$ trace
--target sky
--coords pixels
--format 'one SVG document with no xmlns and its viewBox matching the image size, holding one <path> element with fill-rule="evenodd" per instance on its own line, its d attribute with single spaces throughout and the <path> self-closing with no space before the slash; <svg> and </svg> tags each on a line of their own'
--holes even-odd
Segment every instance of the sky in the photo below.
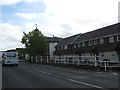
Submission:
<svg viewBox="0 0 120 90">
<path fill-rule="evenodd" d="M 25 47 L 20 42 L 23 36 L 23 32 L 29 33 L 27 32 L 31 31 L 36 28 L 35 24 L 37 24 L 37 28 L 46 36 L 48 37 L 52 37 L 52 36 L 65 38 L 73 35 L 81 33 L 85 33 L 91 31 L 107 26 L 114 24 L 118 22 L 118 4 L 119 0 L 0 0 L 0 47 L 0 51 L 3 51 L 11 49 L 20 48 Z"/>
</svg>

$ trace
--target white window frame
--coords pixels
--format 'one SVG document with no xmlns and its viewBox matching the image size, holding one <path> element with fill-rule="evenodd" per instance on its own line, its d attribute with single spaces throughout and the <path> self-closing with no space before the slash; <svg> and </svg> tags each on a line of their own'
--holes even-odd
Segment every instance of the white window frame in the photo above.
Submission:
<svg viewBox="0 0 120 90">
<path fill-rule="evenodd" d="M 100 38 L 100 42 L 99 40 L 100 44 L 104 44 L 104 38 Z"/>
<path fill-rule="evenodd" d="M 89 41 L 88 43 L 90 47 L 91 46 L 93 45 L 93 41 Z"/>
<path fill-rule="evenodd" d="M 85 47 L 85 42 L 82 42 L 82 47 Z"/>
<path fill-rule="evenodd" d="M 64 46 L 62 46 L 62 50 L 64 50 Z"/>
<path fill-rule="evenodd" d="M 117 41 L 120 41 L 120 37 L 119 39 L 120 35 L 117 35 Z"/>
<path fill-rule="evenodd" d="M 68 49 L 68 46 L 66 45 L 65 44 L 64 49 Z"/>
<path fill-rule="evenodd" d="M 89 46 L 93 46 L 91 45 L 91 41 L 88 42 Z"/>
<path fill-rule="evenodd" d="M 115 40 L 114 36 L 110 36 L 109 39 L 110 44 L 111 43 L 115 41 Z"/>
<path fill-rule="evenodd" d="M 78 43 L 78 47 L 81 47 L 81 43 Z"/>
<path fill-rule="evenodd" d="M 94 45 L 98 45 L 98 40 L 96 40 L 98 39 L 94 40 Z"/>
<path fill-rule="evenodd" d="M 74 48 L 77 48 L 76 45 L 77 44 L 74 44 Z"/>
</svg>

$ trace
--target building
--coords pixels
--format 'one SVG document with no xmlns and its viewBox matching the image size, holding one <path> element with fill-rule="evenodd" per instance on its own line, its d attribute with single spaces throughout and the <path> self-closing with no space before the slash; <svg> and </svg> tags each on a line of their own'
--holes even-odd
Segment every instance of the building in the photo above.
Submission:
<svg viewBox="0 0 120 90">
<path fill-rule="evenodd" d="M 53 59 L 55 48 L 55 46 L 63 39 L 61 38 L 56 37 L 52 36 L 54 37 L 47 37 L 48 43 L 48 54 L 50 57 L 50 59 Z"/>
<path fill-rule="evenodd" d="M 54 53 L 55 55 L 60 56 L 95 56 L 95 55 L 100 57 L 95 58 L 98 60 L 103 60 L 118 61 L 119 63 L 120 55 L 120 30 L 118 29 L 120 25 L 120 23 L 119 23 L 105 27 L 92 31 L 86 33 L 80 34 L 75 35 L 70 37 L 64 38 L 61 42 L 56 45 L 56 49 Z M 82 57 L 79 59 L 83 59 Z M 87 58 L 88 60 L 90 59 L 88 58 Z"/>
<path fill-rule="evenodd" d="M 46 55 L 50 56 L 50 59 L 53 59 L 55 48 L 55 47 L 62 39 L 63 38 L 53 37 L 47 37 L 48 46 L 47 50 L 48 49 L 46 53 Z M 5 51 L 6 52 L 19 52 L 20 53 L 20 57 L 23 59 L 29 59 L 29 55 L 26 50 L 25 48 L 15 48 L 17 49 L 13 49 Z"/>
</svg>

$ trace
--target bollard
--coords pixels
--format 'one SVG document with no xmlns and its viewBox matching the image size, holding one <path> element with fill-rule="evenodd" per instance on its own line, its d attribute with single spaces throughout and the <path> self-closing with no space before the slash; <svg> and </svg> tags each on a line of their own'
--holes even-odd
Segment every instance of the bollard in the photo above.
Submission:
<svg viewBox="0 0 120 90">
<path fill-rule="evenodd" d="M 47 64 L 49 62 L 48 59 L 48 55 L 47 58 Z"/>
<path fill-rule="evenodd" d="M 42 63 L 42 56 L 40 56 L 41 60 Z"/>
<path fill-rule="evenodd" d="M 107 71 L 107 67 L 106 62 L 104 62 L 105 68 L 105 73 Z"/>
<path fill-rule="evenodd" d="M 96 55 L 95 53 L 95 67 L 97 67 Z"/>
<path fill-rule="evenodd" d="M 55 56 L 55 62 L 56 64 L 56 60 L 57 56 Z"/>
<path fill-rule="evenodd" d="M 36 62 L 38 62 L 37 55 L 36 57 Z"/>
<path fill-rule="evenodd" d="M 64 55 L 64 64 L 66 64 L 66 60 Z"/>
</svg>

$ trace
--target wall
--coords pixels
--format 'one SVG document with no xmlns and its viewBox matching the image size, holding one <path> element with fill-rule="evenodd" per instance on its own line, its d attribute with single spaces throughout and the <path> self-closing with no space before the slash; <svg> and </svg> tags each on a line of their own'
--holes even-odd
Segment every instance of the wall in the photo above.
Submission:
<svg viewBox="0 0 120 90">
<path fill-rule="evenodd" d="M 112 52 L 103 52 L 99 53 L 100 59 L 99 57 L 100 60 L 109 59 L 111 61 L 118 61 L 118 56 L 116 52 L 114 51 L 110 51 Z"/>
<path fill-rule="evenodd" d="M 58 44 L 55 42 L 51 42 L 53 43 L 49 43 L 49 49 L 50 59 L 53 59 L 54 54 L 53 53 L 55 50 L 55 46 Z"/>
</svg>

